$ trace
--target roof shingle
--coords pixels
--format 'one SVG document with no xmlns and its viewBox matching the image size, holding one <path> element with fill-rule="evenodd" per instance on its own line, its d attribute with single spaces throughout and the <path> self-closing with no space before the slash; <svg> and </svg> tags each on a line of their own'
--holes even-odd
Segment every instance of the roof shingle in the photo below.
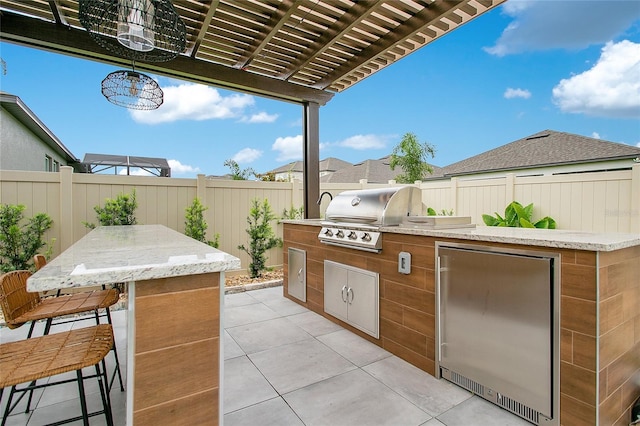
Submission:
<svg viewBox="0 0 640 426">
<path fill-rule="evenodd" d="M 444 167 L 444 176 L 451 176 L 480 173 L 494 171 L 502 171 L 581 163 L 600 162 L 598 161 L 632 158 L 640 156 L 640 148 L 618 143 L 606 141 L 574 134 L 549 130 L 545 130 L 532 135 Z"/>
</svg>

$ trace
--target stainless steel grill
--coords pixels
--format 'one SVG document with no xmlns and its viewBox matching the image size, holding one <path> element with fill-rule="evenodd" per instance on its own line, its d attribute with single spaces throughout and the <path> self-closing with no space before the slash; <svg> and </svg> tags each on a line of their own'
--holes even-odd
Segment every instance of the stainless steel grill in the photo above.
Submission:
<svg viewBox="0 0 640 426">
<path fill-rule="evenodd" d="M 423 207 L 421 199 L 421 191 L 415 187 L 393 187 L 376 189 L 344 191 L 332 199 L 325 212 L 325 221 L 318 237 L 322 243 L 372 252 L 380 252 L 382 248 L 381 226 L 397 226 L 408 216 L 414 216 L 422 214 Z"/>
</svg>

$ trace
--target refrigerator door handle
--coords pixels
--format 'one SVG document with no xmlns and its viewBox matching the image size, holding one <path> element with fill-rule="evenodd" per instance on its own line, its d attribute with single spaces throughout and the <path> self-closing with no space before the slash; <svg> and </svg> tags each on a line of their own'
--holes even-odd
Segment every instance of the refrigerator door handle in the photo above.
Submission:
<svg viewBox="0 0 640 426">
<path fill-rule="evenodd" d="M 438 357 L 438 363 L 440 363 L 442 358 L 441 354 L 442 352 L 442 339 L 441 332 L 442 334 L 441 323 L 442 310 L 441 297 L 441 257 L 437 255 L 436 262 L 436 269 L 437 273 L 436 278 L 436 292 L 437 296 L 436 307 L 436 328 L 437 342 L 436 341 Z"/>
</svg>

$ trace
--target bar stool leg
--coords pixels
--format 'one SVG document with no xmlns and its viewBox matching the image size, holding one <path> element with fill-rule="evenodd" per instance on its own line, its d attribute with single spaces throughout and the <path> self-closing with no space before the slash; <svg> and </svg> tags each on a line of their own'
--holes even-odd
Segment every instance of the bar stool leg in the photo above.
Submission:
<svg viewBox="0 0 640 426">
<path fill-rule="evenodd" d="M 107 426 L 113 426 L 112 408 L 111 405 L 110 396 L 107 389 L 108 377 L 106 371 L 106 364 L 103 358 L 102 362 L 102 372 L 98 363 L 95 366 L 96 374 L 98 379 L 100 392 L 102 400 L 104 412 L 106 418 Z"/>
<path fill-rule="evenodd" d="M 29 394 L 25 411 L 25 415 L 31 411 L 30 407 L 32 402 L 34 389 L 29 390 Z M 53 318 L 48 318 L 45 324 L 44 335 L 48 335 L 52 326 Z M 27 338 L 31 338 L 31 335 L 36 321 L 32 321 L 29 333 Z M 32 381 L 29 386 L 35 386 L 36 381 Z"/>
<path fill-rule="evenodd" d="M 113 375 L 111 379 L 106 384 L 107 392 L 110 392 L 113 386 L 113 382 L 115 381 L 116 373 L 120 384 L 120 390 L 124 393 L 124 388 L 123 383 L 117 350 L 115 341 L 115 337 L 114 339 L 112 350 L 114 355 L 115 361 L 115 367 Z M 105 312 L 107 319 L 108 323 L 113 326 L 109 307 L 105 307 Z M 95 313 L 96 323 L 100 325 L 99 314 L 96 309 Z"/>
<path fill-rule="evenodd" d="M 114 335 L 113 353 L 114 353 L 116 369 L 114 373 L 117 372 L 118 380 L 120 384 L 120 388 L 121 392 L 124 392 L 123 380 L 122 378 L 120 366 L 115 340 L 115 336 Z M 109 307 L 106 307 L 106 313 L 107 319 L 109 324 L 112 325 L 112 320 Z M 111 389 L 113 385 L 114 377 L 109 384 L 107 389 Z"/>
<path fill-rule="evenodd" d="M 15 387 L 16 386 L 12 387 L 10 392 L 6 407 L 5 408 L 2 419 L 1 426 L 4 426 L 6 422 L 8 416 L 10 412 L 13 395 L 15 391 Z M 4 388 L 3 387 L 2 392 L 4 392 Z"/>
<path fill-rule="evenodd" d="M 29 397 L 28 395 L 27 403 L 25 411 L 25 414 L 29 413 L 31 410 L 30 411 L 30 406 L 32 401 L 34 389 L 31 389 L 29 392 Z M 30 382 L 29 386 L 35 386 L 36 382 L 37 381 L 34 381 Z"/>
<path fill-rule="evenodd" d="M 78 369 L 76 372 L 78 384 L 80 400 L 82 413 L 83 423 L 84 426 L 89 426 L 89 422 L 87 405 L 86 400 L 83 380 L 82 370 Z"/>
</svg>

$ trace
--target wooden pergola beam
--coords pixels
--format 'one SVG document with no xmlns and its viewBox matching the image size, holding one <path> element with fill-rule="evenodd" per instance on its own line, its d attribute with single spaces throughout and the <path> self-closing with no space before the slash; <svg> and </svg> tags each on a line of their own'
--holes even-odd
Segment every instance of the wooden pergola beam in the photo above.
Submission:
<svg viewBox="0 0 640 426">
<path fill-rule="evenodd" d="M 142 71 L 164 76 L 251 94 L 301 104 L 312 102 L 324 105 L 334 96 L 332 92 L 306 87 L 269 77 L 254 74 L 182 55 L 171 61 L 159 63 L 136 63 L 136 69 Z M 8 12 L 3 12 L 0 28 L 0 39 L 3 41 L 91 60 L 107 63 L 127 68 L 131 67 L 131 61 L 113 55 L 101 47 L 89 36 L 88 32 L 72 27 L 26 17 Z"/>
</svg>

